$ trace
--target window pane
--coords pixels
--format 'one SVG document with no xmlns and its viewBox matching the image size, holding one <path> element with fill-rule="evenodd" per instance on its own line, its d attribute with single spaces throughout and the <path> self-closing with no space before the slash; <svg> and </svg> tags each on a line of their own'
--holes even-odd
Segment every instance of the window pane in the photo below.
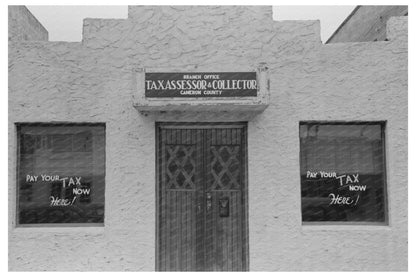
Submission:
<svg viewBox="0 0 416 277">
<path fill-rule="evenodd" d="M 384 125 L 380 123 L 346 123 L 340 124 L 320 123 L 300 123 L 301 181 L 302 217 L 303 222 L 320 221 L 340 221 L 385 222 L 385 199 L 384 160 Z"/>
<path fill-rule="evenodd" d="M 81 125 L 69 124 L 65 125 L 47 124 L 20 124 L 18 128 L 19 145 L 18 192 L 18 218 L 19 224 L 60 223 L 104 223 L 105 155 L 105 126 L 101 124 L 87 124 Z"/>
</svg>

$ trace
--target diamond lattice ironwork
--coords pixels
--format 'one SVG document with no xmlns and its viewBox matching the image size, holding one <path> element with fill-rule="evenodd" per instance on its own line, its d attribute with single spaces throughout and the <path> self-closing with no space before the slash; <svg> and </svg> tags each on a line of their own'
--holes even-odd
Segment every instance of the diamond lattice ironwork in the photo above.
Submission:
<svg viewBox="0 0 416 277">
<path fill-rule="evenodd" d="M 210 172 L 212 179 L 211 189 L 216 190 L 221 190 L 240 189 L 240 175 L 239 146 L 222 145 L 224 146 L 211 146 L 211 155 Z"/>
<path fill-rule="evenodd" d="M 195 189 L 195 168 L 196 170 L 195 161 L 195 145 L 166 145 L 166 167 L 167 189 Z"/>
</svg>

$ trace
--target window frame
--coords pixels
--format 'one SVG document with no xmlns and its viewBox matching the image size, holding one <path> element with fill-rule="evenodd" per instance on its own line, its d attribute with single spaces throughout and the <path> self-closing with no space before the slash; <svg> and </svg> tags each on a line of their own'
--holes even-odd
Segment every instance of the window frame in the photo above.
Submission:
<svg viewBox="0 0 416 277">
<path fill-rule="evenodd" d="M 390 221 L 388 201 L 387 169 L 387 161 L 386 140 L 387 120 L 367 121 L 362 121 L 322 120 L 301 120 L 298 125 L 299 151 L 299 174 L 300 192 L 302 191 L 302 170 L 301 163 L 302 159 L 301 146 L 301 126 L 308 124 L 331 125 L 366 125 L 370 124 L 375 125 L 380 125 L 381 129 L 382 151 L 383 155 L 382 159 L 383 181 L 382 187 L 383 185 L 384 215 L 384 221 L 380 222 L 372 221 L 303 221 L 302 204 L 302 197 L 300 193 L 300 207 L 301 225 L 304 226 L 337 226 L 335 225 L 344 226 L 390 226 Z"/>
<path fill-rule="evenodd" d="M 15 176 L 15 203 L 14 222 L 15 220 L 14 228 L 31 228 L 36 227 L 40 228 L 51 227 L 55 228 L 74 227 L 104 227 L 106 220 L 106 199 L 105 195 L 106 193 L 106 186 L 107 180 L 106 175 L 107 169 L 106 165 L 107 127 L 105 122 L 69 122 L 65 121 L 47 122 L 34 122 L 14 122 L 16 139 L 15 138 L 16 146 L 16 156 L 15 169 L 16 167 Z M 103 127 L 104 135 L 104 155 L 103 159 L 104 167 L 104 209 L 103 222 L 95 223 L 31 223 L 27 224 L 23 223 L 19 223 L 19 201 L 20 187 L 19 182 L 21 145 L 20 136 L 20 132 L 22 127 L 44 126 L 45 127 L 62 127 L 63 125 L 68 126 L 99 127 Z"/>
</svg>

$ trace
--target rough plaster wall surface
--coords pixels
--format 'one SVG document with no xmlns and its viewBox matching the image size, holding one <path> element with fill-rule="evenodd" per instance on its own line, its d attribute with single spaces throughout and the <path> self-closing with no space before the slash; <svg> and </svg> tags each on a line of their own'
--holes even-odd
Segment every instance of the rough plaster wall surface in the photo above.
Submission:
<svg viewBox="0 0 416 277">
<path fill-rule="evenodd" d="M 393 16 L 405 16 L 408 12 L 408 8 L 406 5 L 398 6 L 383 6 L 379 5 L 377 6 L 358 6 L 349 17 L 347 21 L 334 33 L 328 41 L 328 43 L 349 42 L 380 41 L 386 40 L 386 22 Z"/>
<path fill-rule="evenodd" d="M 270 73 L 270 106 L 249 122 L 248 135 L 249 169 L 249 262 L 251 271 L 344 270 L 407 270 L 407 17 L 390 20 L 388 29 L 393 39 L 387 42 L 322 45 L 319 37 L 319 23 L 315 21 L 273 22 L 270 7 L 129 7 L 129 18 L 124 20 L 88 19 L 84 20 L 84 38 L 82 43 L 46 42 L 10 43 L 9 52 L 9 270 L 96 270 L 153 271 L 155 267 L 155 122 L 153 117 L 141 115 L 131 104 L 134 91 L 133 68 L 181 68 L 185 71 L 209 69 L 240 68 L 266 62 Z M 15 227 L 16 165 L 16 132 L 14 122 L 42 121 L 106 122 L 106 154 L 105 227 Z M 389 215 L 389 226 L 344 225 L 303 226 L 301 221 L 298 124 L 300 120 L 387 120 L 387 176 Z M 170 120 L 189 121 L 186 116 L 174 117 Z M 222 115 L 205 120 L 215 121 L 225 119 Z"/>
<path fill-rule="evenodd" d="M 9 40 L 19 41 L 23 40 L 48 41 L 48 32 L 42 25 L 25 6 L 15 6 L 13 5 L 8 7 L 8 34 Z"/>
</svg>

